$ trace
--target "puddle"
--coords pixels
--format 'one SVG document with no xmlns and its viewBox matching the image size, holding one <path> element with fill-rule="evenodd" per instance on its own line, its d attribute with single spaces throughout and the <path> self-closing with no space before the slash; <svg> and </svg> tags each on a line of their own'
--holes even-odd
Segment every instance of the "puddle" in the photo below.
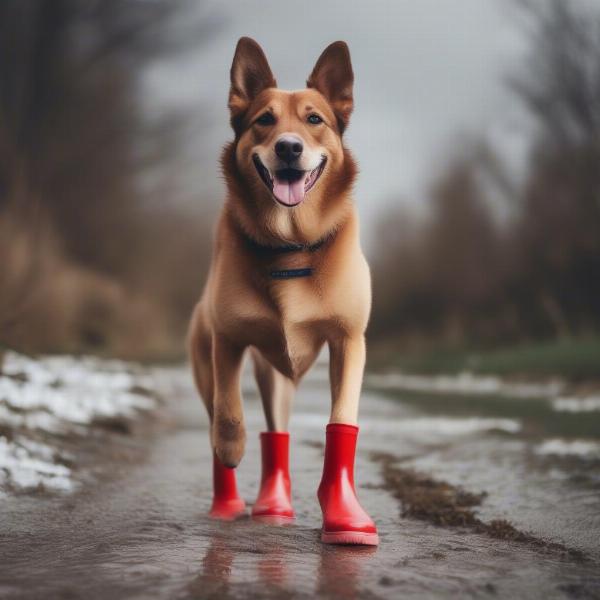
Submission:
<svg viewBox="0 0 600 600">
<path fill-rule="evenodd" d="M 382 545 L 375 549 L 322 546 L 319 536 L 321 518 L 316 495 L 322 468 L 324 438 L 329 408 L 329 389 L 320 374 L 300 389 L 291 423 L 292 496 L 298 519 L 292 527 L 272 527 L 246 519 L 225 525 L 206 518 L 211 498 L 211 459 L 204 408 L 192 389 L 188 371 L 170 372 L 173 393 L 167 399 L 172 425 L 150 433 L 138 430 L 129 435 L 103 429 L 86 441 L 99 450 L 86 466 L 95 476 L 71 495 L 9 495 L 0 502 L 0 597 L 15 600 L 37 597 L 103 599 L 108 597 L 137 599 L 264 598 L 593 597 L 600 585 L 597 463 L 586 459 L 535 453 L 535 449 L 554 438 L 574 442 L 568 435 L 548 433 L 543 421 L 547 405 L 536 399 L 533 406 L 507 400 L 507 406 L 454 402 L 452 398 L 392 397 L 366 391 L 363 396 L 356 473 L 359 498 L 377 522 Z M 265 426 L 256 392 L 246 389 L 245 411 L 248 430 L 247 452 L 238 470 L 239 490 L 250 506 L 257 494 L 260 476 L 259 433 Z M 67 441 L 70 454 L 76 452 L 82 437 L 75 435 Z"/>
</svg>

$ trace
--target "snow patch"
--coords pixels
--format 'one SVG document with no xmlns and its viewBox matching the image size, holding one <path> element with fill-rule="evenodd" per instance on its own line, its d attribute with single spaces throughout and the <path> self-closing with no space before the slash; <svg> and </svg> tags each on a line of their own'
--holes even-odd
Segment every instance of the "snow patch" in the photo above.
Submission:
<svg viewBox="0 0 600 600">
<path fill-rule="evenodd" d="M 447 394 L 452 393 L 464 395 L 496 395 L 523 398 L 544 398 L 556 396 L 564 389 L 564 382 L 557 380 L 545 383 L 513 382 L 506 381 L 496 376 L 480 376 L 469 372 L 465 372 L 455 375 L 441 375 L 433 376 L 408 374 L 396 372 L 384 374 L 370 374 L 365 377 L 365 384 L 374 388 Z"/>
<path fill-rule="evenodd" d="M 476 417 L 464 418 L 442 417 L 410 417 L 396 420 L 365 418 L 360 419 L 360 430 L 395 434 L 432 434 L 446 436 L 455 436 L 466 435 L 480 432 L 499 431 L 512 434 L 518 433 L 521 429 L 521 424 L 518 420 L 505 418 L 486 418 Z M 322 429 L 327 421 L 326 416 L 309 413 L 300 413 L 292 415 L 292 426 L 299 422 L 306 426 L 311 426 Z"/>
<path fill-rule="evenodd" d="M 0 432 L 8 430 L 9 436 L 0 436 L 0 487 L 27 490 L 42 487 L 52 490 L 70 491 L 75 487 L 72 470 L 61 463 L 65 456 L 59 449 L 61 435 L 66 433 L 83 437 L 95 423 L 115 417 L 132 419 L 141 412 L 151 410 L 157 406 L 157 399 L 149 392 L 157 387 L 154 378 L 140 368 L 126 362 L 88 357 L 79 358 L 68 356 L 43 357 L 35 360 L 13 352 L 7 352 L 0 373 Z M 52 445 L 41 444 L 33 440 L 41 436 Z"/>
<path fill-rule="evenodd" d="M 600 458 L 600 443 L 592 441 L 582 440 L 575 440 L 569 441 L 558 438 L 545 441 L 535 448 L 535 453 L 541 456 L 572 456 L 584 458 Z"/>
<path fill-rule="evenodd" d="M 141 389 L 152 389 L 154 385 L 150 377 L 144 374 L 134 375 L 131 371 L 132 366 L 120 361 L 108 361 L 87 357 L 79 359 L 65 356 L 44 358 L 37 360 L 13 353 L 7 353 L 0 378 L 0 422 L 29 429 L 42 429 L 53 433 L 62 428 L 73 429 L 70 425 L 90 425 L 94 420 L 117 416 L 133 417 L 137 411 L 155 408 L 155 400 L 145 393 L 141 393 Z"/>
<path fill-rule="evenodd" d="M 490 431 L 501 431 L 513 434 L 518 433 L 521 429 L 521 425 L 518 420 L 503 418 L 482 418 L 478 417 L 462 418 L 440 417 L 418 417 L 402 419 L 396 422 L 384 421 L 386 429 L 404 434 L 432 434 L 448 436 L 457 436 Z M 374 422 L 369 419 L 363 419 L 360 424 L 362 430 L 381 430 L 382 422 Z"/>
<path fill-rule="evenodd" d="M 600 396 L 589 396 L 585 397 L 560 397 L 553 400 L 552 405 L 554 410 L 558 412 L 583 413 L 594 412 L 600 411 Z"/>
<path fill-rule="evenodd" d="M 13 487 L 23 490 L 30 490 L 43 488 L 55 491 L 69 492 L 74 489 L 74 483 L 71 478 L 71 470 L 56 461 L 61 458 L 52 447 L 25 439 L 20 437 L 12 441 L 0 435 L 0 485 Z"/>
</svg>

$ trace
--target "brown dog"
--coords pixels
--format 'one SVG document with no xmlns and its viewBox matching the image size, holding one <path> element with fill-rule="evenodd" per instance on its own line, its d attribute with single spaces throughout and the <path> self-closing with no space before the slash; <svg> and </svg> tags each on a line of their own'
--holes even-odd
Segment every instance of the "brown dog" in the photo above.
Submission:
<svg viewBox="0 0 600 600">
<path fill-rule="evenodd" d="M 268 429 L 272 432 L 286 432 L 295 387 L 315 360 L 325 342 L 329 345 L 332 406 L 330 423 L 356 424 L 365 357 L 364 334 L 369 315 L 371 298 L 369 269 L 360 247 L 357 215 L 350 196 L 357 169 L 351 155 L 343 145 L 342 136 L 353 108 L 353 74 L 347 45 L 341 41 L 330 45 L 319 58 L 304 90 L 292 92 L 279 90 L 261 47 L 248 37 L 238 42 L 231 70 L 229 105 L 235 138 L 223 151 L 222 166 L 227 185 L 227 198 L 218 224 L 210 273 L 201 299 L 195 309 L 190 326 L 189 345 L 195 380 L 210 416 L 212 446 L 222 465 L 236 467 L 244 454 L 245 432 L 240 387 L 240 373 L 245 350 L 251 347 Z"/>
</svg>

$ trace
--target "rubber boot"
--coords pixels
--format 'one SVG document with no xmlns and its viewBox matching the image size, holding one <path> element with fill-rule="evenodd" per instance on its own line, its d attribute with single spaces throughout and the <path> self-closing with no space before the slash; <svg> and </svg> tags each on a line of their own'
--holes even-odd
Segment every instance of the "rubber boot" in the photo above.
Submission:
<svg viewBox="0 0 600 600">
<path fill-rule="evenodd" d="M 245 502 L 239 495 L 237 490 L 235 469 L 224 466 L 213 452 L 213 500 L 209 515 L 211 518 L 223 520 L 233 520 L 239 517 L 245 513 Z"/>
<path fill-rule="evenodd" d="M 253 517 L 276 524 L 285 524 L 294 520 L 295 516 L 291 503 L 291 485 L 289 471 L 289 432 L 262 432 L 260 436 L 262 463 L 262 472 L 260 490 L 252 511 Z"/>
<path fill-rule="evenodd" d="M 358 430 L 358 426 L 334 423 L 328 425 L 326 431 L 326 442 L 323 475 L 318 491 L 318 497 L 323 514 L 322 542 L 332 544 L 378 545 L 379 540 L 375 524 L 361 506 L 356 495 L 354 481 L 354 464 Z"/>
</svg>

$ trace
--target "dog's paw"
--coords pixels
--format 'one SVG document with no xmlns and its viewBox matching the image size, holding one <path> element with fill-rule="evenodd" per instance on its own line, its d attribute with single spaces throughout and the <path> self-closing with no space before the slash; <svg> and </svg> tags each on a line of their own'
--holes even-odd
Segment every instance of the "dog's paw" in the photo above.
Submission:
<svg viewBox="0 0 600 600">
<path fill-rule="evenodd" d="M 244 454 L 246 437 L 243 423 L 240 419 L 234 418 L 216 417 L 213 426 L 213 443 L 216 454 L 220 461 L 226 466 L 232 468 L 237 466 L 241 460 Z"/>
</svg>

